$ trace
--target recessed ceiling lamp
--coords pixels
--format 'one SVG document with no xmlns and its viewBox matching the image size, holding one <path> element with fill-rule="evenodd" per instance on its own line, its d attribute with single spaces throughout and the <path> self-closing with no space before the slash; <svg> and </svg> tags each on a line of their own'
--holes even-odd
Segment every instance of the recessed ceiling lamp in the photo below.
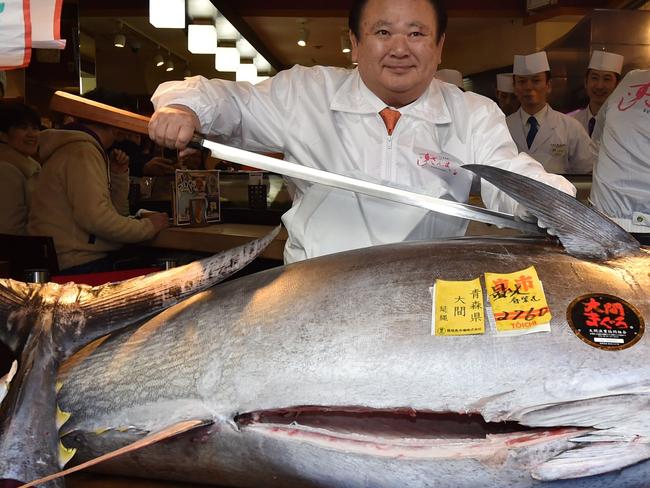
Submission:
<svg viewBox="0 0 650 488">
<path fill-rule="evenodd" d="M 240 35 L 238 31 L 235 28 L 222 14 L 218 14 L 215 22 L 215 26 L 217 31 L 217 35 L 219 40 L 230 40 L 235 41 L 239 39 Z"/>
<path fill-rule="evenodd" d="M 241 57 L 244 58 L 252 59 L 256 56 L 257 52 L 255 48 L 251 45 L 249 41 L 242 37 L 237 41 L 236 46 L 239 52 Z"/>
<path fill-rule="evenodd" d="M 185 0 L 149 0 L 149 7 L 150 23 L 157 28 L 185 28 Z"/>
<path fill-rule="evenodd" d="M 212 3 L 208 0 L 187 0 L 187 6 L 188 16 L 193 19 L 200 18 L 215 18 L 217 14 L 217 10 Z"/>
<path fill-rule="evenodd" d="M 219 71 L 236 72 L 240 64 L 240 54 L 236 47 L 217 47 L 215 57 L 215 69 Z"/>
<path fill-rule="evenodd" d="M 257 78 L 257 69 L 254 64 L 240 64 L 236 71 L 236 81 L 246 81 L 252 83 L 256 82 Z"/>
<path fill-rule="evenodd" d="M 165 66 L 165 70 L 166 72 L 170 72 L 174 70 L 174 64 L 172 59 L 170 58 L 166 61 Z"/>
<path fill-rule="evenodd" d="M 217 46 L 217 32 L 214 25 L 194 24 L 190 24 L 188 27 L 188 50 L 194 54 L 215 54 Z"/>
<path fill-rule="evenodd" d="M 309 32 L 306 28 L 304 24 L 302 24 L 301 28 L 300 28 L 298 40 L 297 42 L 298 46 L 303 47 L 307 46 L 309 34 Z"/>
<path fill-rule="evenodd" d="M 260 54 L 259 53 L 255 56 L 254 60 L 254 64 L 256 65 L 258 72 L 270 72 L 272 68 L 271 64 Z"/>
<path fill-rule="evenodd" d="M 351 52 L 351 44 L 350 39 L 347 33 L 342 33 L 341 38 L 341 52 L 345 54 L 347 54 Z"/>
</svg>

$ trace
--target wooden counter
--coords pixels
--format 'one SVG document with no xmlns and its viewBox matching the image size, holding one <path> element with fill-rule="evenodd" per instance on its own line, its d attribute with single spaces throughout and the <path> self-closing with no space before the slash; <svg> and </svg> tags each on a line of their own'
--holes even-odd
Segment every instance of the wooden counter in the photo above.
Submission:
<svg viewBox="0 0 650 488">
<path fill-rule="evenodd" d="M 159 248 L 215 253 L 236 247 L 263 236 L 269 232 L 275 227 L 264 225 L 240 224 L 223 223 L 200 227 L 170 227 L 161 231 L 155 238 L 143 245 Z M 283 261 L 283 251 L 287 236 L 286 229 L 282 228 L 279 233 L 267 248 L 262 252 L 261 257 Z"/>
</svg>

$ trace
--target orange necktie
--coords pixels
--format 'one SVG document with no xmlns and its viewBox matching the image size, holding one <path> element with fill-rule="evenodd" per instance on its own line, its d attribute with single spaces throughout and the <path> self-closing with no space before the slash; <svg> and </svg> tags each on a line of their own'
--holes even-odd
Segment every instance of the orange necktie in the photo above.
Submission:
<svg viewBox="0 0 650 488">
<path fill-rule="evenodd" d="M 379 113 L 383 120 L 387 129 L 388 134 L 391 135 L 401 115 L 400 112 L 387 107 L 382 110 Z"/>
</svg>

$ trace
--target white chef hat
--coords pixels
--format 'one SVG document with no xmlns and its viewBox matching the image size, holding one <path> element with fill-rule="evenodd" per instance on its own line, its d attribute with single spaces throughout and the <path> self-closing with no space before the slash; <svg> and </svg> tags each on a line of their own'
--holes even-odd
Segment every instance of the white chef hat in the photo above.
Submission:
<svg viewBox="0 0 650 488">
<path fill-rule="evenodd" d="M 617 73 L 617 74 L 621 75 L 624 60 L 623 56 L 618 54 L 604 51 L 593 51 L 588 69 L 592 69 Z"/>
<path fill-rule="evenodd" d="M 436 72 L 435 77 L 440 80 L 449 83 L 453 84 L 463 89 L 464 89 L 463 77 L 460 71 L 452 69 L 441 69 Z"/>
<path fill-rule="evenodd" d="M 497 79 L 497 91 L 505 93 L 514 93 L 513 84 L 513 73 L 501 73 L 496 75 Z"/>
<path fill-rule="evenodd" d="M 532 75 L 549 71 L 550 69 L 546 53 L 544 50 L 536 53 L 528 55 L 514 55 L 514 62 L 513 71 L 514 75 L 524 75 L 522 76 Z"/>
<path fill-rule="evenodd" d="M 2 92 L 6 94 L 6 87 L 7 83 L 6 79 L 6 75 L 5 71 L 0 71 L 0 85 L 2 85 Z"/>
</svg>

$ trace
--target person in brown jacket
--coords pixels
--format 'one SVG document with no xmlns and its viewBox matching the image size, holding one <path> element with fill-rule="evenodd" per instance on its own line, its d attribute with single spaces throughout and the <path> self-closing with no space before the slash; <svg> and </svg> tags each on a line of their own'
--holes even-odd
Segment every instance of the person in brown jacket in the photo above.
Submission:
<svg viewBox="0 0 650 488">
<path fill-rule="evenodd" d="M 114 269 L 110 252 L 119 249 L 124 243 L 135 243 L 153 238 L 162 229 L 168 226 L 168 218 L 166 213 L 151 213 L 139 220 L 128 216 L 128 193 L 129 185 L 128 158 L 123 152 L 116 150 L 107 155 L 105 151 L 115 140 L 116 128 L 89 121 L 78 121 L 59 130 L 48 130 L 41 132 L 39 139 L 39 153 L 43 169 L 36 188 L 30 212 L 28 231 L 30 235 L 45 235 L 53 237 L 60 269 L 68 274 L 107 271 Z"/>
<path fill-rule="evenodd" d="M 27 222 L 31 196 L 41 168 L 40 164 L 32 158 L 38 151 L 39 115 L 34 109 L 22 103 L 15 102 L 0 104 L 0 233 L 7 234 L 21 235 L 26 234 Z"/>
</svg>

